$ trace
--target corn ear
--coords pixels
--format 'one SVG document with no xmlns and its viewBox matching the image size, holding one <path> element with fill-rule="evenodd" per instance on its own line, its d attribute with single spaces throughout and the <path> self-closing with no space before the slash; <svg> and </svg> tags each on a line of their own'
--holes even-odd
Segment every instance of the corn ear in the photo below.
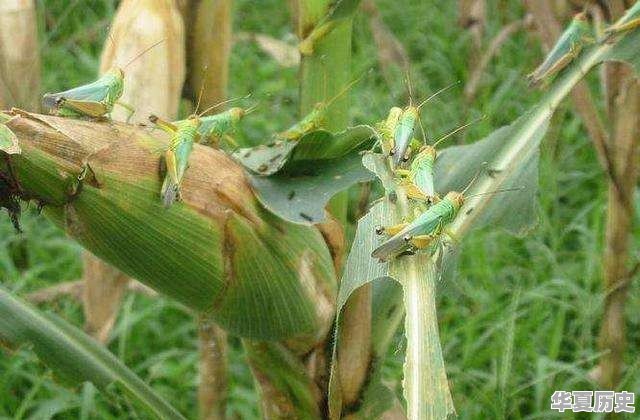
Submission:
<svg viewBox="0 0 640 420">
<path fill-rule="evenodd" d="M 22 188 L 22 196 L 44 203 L 45 214 L 94 254 L 151 287 L 176 299 L 196 311 L 205 312 L 231 333 L 244 337 L 271 340 L 288 338 L 304 348 L 312 346 L 328 331 L 334 313 L 331 305 L 336 293 L 335 274 L 330 254 L 320 233 L 314 228 L 287 223 L 263 210 L 256 201 L 241 168 L 221 152 L 196 145 L 183 186 L 183 201 L 165 210 L 158 198 L 160 188 L 159 165 L 161 151 L 167 139 L 154 138 L 145 129 L 112 122 L 105 124 L 17 112 L 9 125 L 20 141 L 24 154 L 12 159 L 16 177 Z M 77 178 L 86 164 L 91 167 L 79 188 Z M 330 310 L 316 305 L 319 299 L 329 302 Z"/>
</svg>

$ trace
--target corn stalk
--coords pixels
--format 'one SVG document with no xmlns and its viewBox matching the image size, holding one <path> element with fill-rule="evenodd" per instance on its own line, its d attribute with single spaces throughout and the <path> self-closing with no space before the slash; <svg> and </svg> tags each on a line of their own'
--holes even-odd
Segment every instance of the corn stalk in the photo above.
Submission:
<svg viewBox="0 0 640 420">
<path fill-rule="evenodd" d="M 608 204 L 603 261 L 603 275 L 605 296 L 603 317 L 599 339 L 599 345 L 604 354 L 595 372 L 600 385 L 605 389 L 616 389 L 621 377 L 623 367 L 624 351 L 626 346 L 625 307 L 629 285 L 635 274 L 630 262 L 630 238 L 633 231 L 634 194 L 640 171 L 640 123 L 637 116 L 640 111 L 640 82 L 626 63 L 607 63 L 602 75 L 604 79 L 607 109 L 611 124 L 611 131 L 608 140 L 607 147 L 615 176 L 619 182 L 618 187 L 609 181 Z M 626 5 L 623 0 L 609 2 L 610 13 L 613 19 L 621 16 Z"/>
<path fill-rule="evenodd" d="M 192 95 L 196 102 L 202 91 L 200 107 L 203 110 L 220 102 L 226 98 L 229 73 L 228 65 L 232 44 L 232 17 L 231 12 L 233 4 L 232 0 L 193 0 L 185 18 L 189 28 L 187 48 L 188 82 Z"/>
<path fill-rule="evenodd" d="M 329 100 L 343 90 L 351 80 L 351 51 L 352 15 L 338 21 L 332 31 L 315 43 L 312 54 L 302 54 L 300 89 L 302 115 L 310 111 L 316 103 Z M 367 377 L 371 355 L 371 309 L 372 289 L 367 285 L 356 292 L 342 313 L 342 326 L 340 330 L 340 346 L 337 350 L 337 356 L 332 362 L 346 368 L 338 369 L 341 395 L 343 406 L 350 406 L 358 401 L 362 387 Z M 300 39 L 304 40 L 318 25 L 323 24 L 323 17 L 326 16 L 333 2 L 326 0 L 300 0 L 298 32 Z M 325 128 L 331 131 L 343 130 L 349 122 L 349 105 L 348 94 L 336 101 L 330 109 L 325 122 Z M 332 200 L 329 211 L 344 224 L 346 220 L 347 202 L 348 197 L 346 193 L 341 193 Z"/>
<path fill-rule="evenodd" d="M 39 110 L 40 78 L 40 59 L 38 41 L 36 12 L 34 0 L 5 0 L 0 3 L 0 108 L 7 108 L 11 106 L 18 106 L 34 111 Z"/>
</svg>

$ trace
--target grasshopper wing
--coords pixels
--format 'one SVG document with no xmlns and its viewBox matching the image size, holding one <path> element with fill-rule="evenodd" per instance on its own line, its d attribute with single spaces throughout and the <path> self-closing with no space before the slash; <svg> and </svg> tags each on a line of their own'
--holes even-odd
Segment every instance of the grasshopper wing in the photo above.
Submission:
<svg viewBox="0 0 640 420">
<path fill-rule="evenodd" d="M 109 109 L 103 104 L 99 102 L 66 99 L 64 102 L 65 106 L 79 113 L 93 117 L 100 117 L 108 113 Z"/>
<path fill-rule="evenodd" d="M 405 228 L 387 240 L 372 252 L 372 257 L 385 262 L 390 257 L 398 254 L 408 249 L 412 245 L 405 239 L 418 235 L 431 234 L 438 231 L 442 223 L 442 216 L 432 207 L 417 218 Z"/>
</svg>

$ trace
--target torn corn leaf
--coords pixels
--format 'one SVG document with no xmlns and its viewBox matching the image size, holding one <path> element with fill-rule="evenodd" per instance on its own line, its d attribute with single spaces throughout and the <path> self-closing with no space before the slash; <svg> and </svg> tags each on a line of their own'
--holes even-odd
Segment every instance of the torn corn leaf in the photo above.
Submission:
<svg viewBox="0 0 640 420">
<path fill-rule="evenodd" d="M 373 178 L 372 174 L 362 166 L 360 151 L 371 145 L 377 134 L 370 126 L 357 126 L 334 135 L 326 130 L 318 130 L 307 134 L 297 141 L 281 141 L 252 148 L 242 149 L 233 154 L 250 172 L 250 180 L 260 202 L 269 210 L 283 219 L 302 224 L 315 224 L 323 221 L 325 217 L 324 208 L 329 200 L 337 193 L 356 183 L 369 181 Z"/>
<path fill-rule="evenodd" d="M 524 234 L 537 224 L 537 204 L 539 144 L 548 128 L 548 119 L 544 120 L 536 126 L 532 126 L 530 115 L 534 112 L 529 112 L 510 125 L 499 128 L 483 139 L 467 145 L 449 147 L 440 152 L 435 164 L 435 176 L 436 188 L 442 197 L 447 191 L 462 191 L 479 171 L 483 171 L 476 183 L 483 177 L 502 177 L 503 181 L 493 186 L 484 197 L 488 202 L 473 224 L 474 229 L 489 225 L 495 227 L 499 226 L 517 234 Z M 493 160 L 508 143 L 523 132 L 530 133 L 528 150 L 508 164 L 496 166 Z M 522 191 L 514 191 L 492 194 L 492 191 L 522 187 Z M 473 212 L 473 207 L 466 210 Z M 486 168 L 482 165 L 486 162 Z"/>
<path fill-rule="evenodd" d="M 333 159 L 340 158 L 356 150 L 361 150 L 364 145 L 376 137 L 375 129 L 362 125 L 350 128 L 337 134 L 333 134 L 325 130 L 319 130 L 313 131 L 303 136 L 297 141 L 276 140 L 266 145 L 240 149 L 231 155 L 249 170 L 260 176 L 269 176 L 281 171 L 290 171 L 297 161 L 309 161 Z"/>
<path fill-rule="evenodd" d="M 257 193 L 257 198 L 267 209 L 282 218 L 289 221 L 302 224 L 313 224 L 322 222 L 325 218 L 325 207 L 330 199 L 337 193 L 356 183 L 369 181 L 373 178 L 373 174 L 363 167 L 359 153 L 353 153 L 340 159 L 324 160 L 306 163 L 306 173 L 302 171 L 302 165 L 298 166 L 296 175 L 290 175 L 286 173 L 278 174 L 267 177 L 262 177 L 251 175 L 250 181 Z"/>
<path fill-rule="evenodd" d="M 378 280 L 382 281 L 397 280 L 401 285 L 408 284 L 410 275 L 422 279 L 426 278 L 428 256 L 424 255 L 415 256 L 415 271 L 406 270 L 406 261 L 398 259 L 388 263 L 379 263 L 371 257 L 371 253 L 379 243 L 380 238 L 375 233 L 375 226 L 382 221 L 389 223 L 394 221 L 392 207 L 386 198 L 373 207 L 370 212 L 359 221 L 353 248 L 348 258 L 342 279 L 338 300 L 338 320 L 334 337 L 338 337 L 341 320 L 340 315 L 351 294 L 358 288 L 371 281 Z M 434 411 L 442 414 L 439 418 L 446 418 L 447 414 L 454 412 L 453 405 L 447 382 L 446 373 L 439 340 L 437 333 L 432 333 L 424 338 L 429 341 L 422 344 L 428 348 L 429 359 L 422 368 L 433 385 L 434 392 L 430 401 Z M 393 406 L 395 402 L 395 396 L 382 381 L 382 375 L 378 372 L 371 376 L 363 394 L 367 402 L 363 404 L 357 418 L 375 418 L 370 416 L 379 415 Z M 338 365 L 336 356 L 339 342 L 335 341 L 329 395 L 331 418 L 339 418 L 340 403 L 339 376 L 339 369 L 346 368 Z M 437 321 L 434 308 L 430 308 L 427 324 L 431 325 L 430 331 L 437 331 Z M 380 365 L 386 354 L 386 346 L 380 346 L 380 352 L 374 352 L 374 366 Z M 379 347 L 373 342 L 374 349 Z"/>
<path fill-rule="evenodd" d="M 185 419 L 182 415 L 151 389 L 148 385 L 107 350 L 84 333 L 55 315 L 43 313 L 14 297 L 5 289 L 0 287 L 0 342 L 15 347 L 28 344 L 44 363 L 52 369 L 66 382 L 77 384 L 89 381 L 104 392 L 108 392 L 114 387 L 156 417 L 162 419 Z"/>
</svg>

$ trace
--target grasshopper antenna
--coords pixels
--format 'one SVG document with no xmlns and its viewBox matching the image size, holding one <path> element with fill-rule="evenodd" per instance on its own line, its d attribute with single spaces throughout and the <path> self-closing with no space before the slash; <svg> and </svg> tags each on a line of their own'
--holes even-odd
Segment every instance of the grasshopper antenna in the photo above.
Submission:
<svg viewBox="0 0 640 420">
<path fill-rule="evenodd" d="M 341 97 L 356 84 L 360 82 L 371 70 L 368 70 L 364 72 L 359 76 L 350 82 L 337 94 L 326 103 L 326 108 L 327 108 L 332 105 L 335 101 Z"/>
<path fill-rule="evenodd" d="M 198 115 L 198 112 L 201 101 L 206 83 L 206 79 L 204 78 L 201 79 L 203 80 L 198 97 L 196 107 L 194 113 L 194 114 Z M 207 66 L 204 67 L 205 70 L 203 71 L 206 71 Z"/>
<path fill-rule="evenodd" d="M 252 96 L 250 95 L 252 94 L 247 94 L 246 96 L 229 99 L 218 103 L 204 110 L 202 113 L 198 114 L 199 117 L 205 114 L 209 111 L 218 107 L 225 104 L 240 100 L 247 99 Z"/>
<path fill-rule="evenodd" d="M 488 163 L 487 161 L 483 162 L 481 167 L 476 173 L 465 188 L 461 191 L 461 194 L 465 194 L 468 190 L 478 178 L 481 174 L 482 172 L 485 168 Z"/>
<path fill-rule="evenodd" d="M 457 81 L 437 91 L 433 94 L 421 102 L 417 107 L 418 111 L 425 104 L 442 93 L 452 88 L 460 83 L 460 80 Z"/>
<path fill-rule="evenodd" d="M 428 140 L 426 132 L 421 119 L 419 114 L 418 116 L 418 120 L 421 131 L 423 138 L 424 144 L 426 145 Z"/>
<path fill-rule="evenodd" d="M 476 123 L 486 118 L 484 117 L 486 116 L 482 116 L 468 123 L 458 127 L 439 138 L 432 146 L 435 147 L 440 143 L 445 140 L 471 125 Z"/>
<path fill-rule="evenodd" d="M 470 198 L 484 195 L 495 194 L 506 192 L 515 191 L 522 191 L 526 189 L 526 187 L 525 186 L 522 186 L 518 187 L 508 188 L 485 192 L 471 195 L 464 198 Z"/>
<path fill-rule="evenodd" d="M 154 43 L 150 46 L 146 48 L 142 51 L 129 60 L 122 69 L 125 70 L 131 64 L 136 60 L 157 46 L 165 41 L 164 37 L 163 39 L 160 40 Z"/>
<path fill-rule="evenodd" d="M 409 106 L 411 106 L 413 102 L 413 88 L 410 74 L 408 69 L 407 68 L 405 75 L 405 80 L 406 82 L 409 95 Z"/>
<path fill-rule="evenodd" d="M 253 112 L 259 107 L 260 103 L 259 102 L 254 105 L 246 109 L 244 112 L 245 115 L 249 114 Z"/>
</svg>

